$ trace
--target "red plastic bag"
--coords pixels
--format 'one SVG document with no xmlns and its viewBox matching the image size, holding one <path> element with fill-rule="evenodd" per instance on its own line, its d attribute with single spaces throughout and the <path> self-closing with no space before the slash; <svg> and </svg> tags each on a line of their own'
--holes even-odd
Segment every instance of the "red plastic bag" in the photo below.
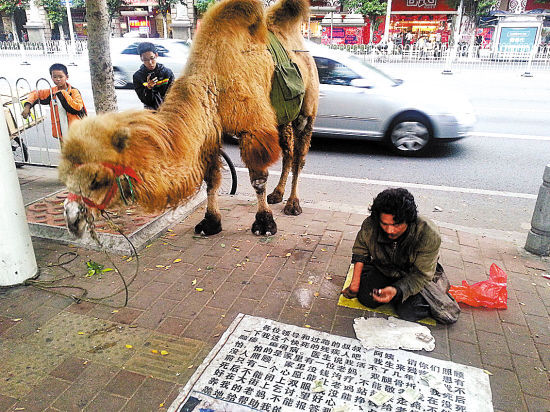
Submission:
<svg viewBox="0 0 550 412">
<path fill-rule="evenodd" d="M 462 302 L 470 306 L 503 309 L 507 309 L 507 276 L 505 272 L 493 263 L 490 268 L 489 280 L 483 281 L 470 285 L 465 281 L 462 282 L 462 286 L 451 286 L 449 293 L 454 297 L 457 302 Z"/>
</svg>

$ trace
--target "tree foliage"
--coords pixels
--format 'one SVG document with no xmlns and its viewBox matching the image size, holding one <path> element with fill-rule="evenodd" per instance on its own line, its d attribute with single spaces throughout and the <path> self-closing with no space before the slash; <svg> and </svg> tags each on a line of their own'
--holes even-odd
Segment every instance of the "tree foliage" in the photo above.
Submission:
<svg viewBox="0 0 550 412">
<path fill-rule="evenodd" d="M 195 7 L 199 14 L 204 14 L 211 5 L 215 3 L 215 0 L 195 0 Z"/>
<path fill-rule="evenodd" d="M 49 21 L 54 24 L 61 24 L 66 16 L 66 6 L 64 1 L 58 0 L 41 0 L 37 3 L 42 6 L 45 10 Z"/>
<path fill-rule="evenodd" d="M 129 2 L 126 0 L 107 0 L 107 8 L 110 21 L 111 20 L 116 17 L 120 16 L 120 8 L 129 5 Z M 86 8 L 86 0 L 73 0 L 72 5 L 73 8 Z"/>
<path fill-rule="evenodd" d="M 342 3 L 346 7 L 351 11 L 362 15 L 368 17 L 371 23 L 371 26 L 376 25 L 378 15 L 381 16 L 386 14 L 387 5 L 387 1 L 381 0 L 343 0 Z"/>
<path fill-rule="evenodd" d="M 0 0 L 0 12 L 2 12 L 8 15 L 13 15 L 16 9 L 22 9 L 27 8 L 29 4 L 29 0 Z"/>
<path fill-rule="evenodd" d="M 500 4 L 500 0 L 464 0 L 463 5 L 463 14 L 470 17 L 475 20 L 480 17 L 485 16 L 499 4 Z M 460 4 L 460 0 L 447 0 L 447 3 L 453 8 L 459 9 L 458 8 Z"/>
</svg>

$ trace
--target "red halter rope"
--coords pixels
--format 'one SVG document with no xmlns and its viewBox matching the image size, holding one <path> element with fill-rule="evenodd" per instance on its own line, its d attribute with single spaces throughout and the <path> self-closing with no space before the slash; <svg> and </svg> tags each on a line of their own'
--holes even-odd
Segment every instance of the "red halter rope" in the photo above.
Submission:
<svg viewBox="0 0 550 412">
<path fill-rule="evenodd" d="M 89 207 L 98 209 L 99 210 L 104 210 L 110 202 L 116 193 L 118 188 L 117 180 L 115 180 L 106 195 L 102 203 L 98 205 L 91 200 L 85 197 L 77 195 L 73 193 L 69 193 L 67 197 L 69 201 L 81 201 Z M 112 170 L 116 178 L 123 176 L 127 176 L 134 179 L 137 183 L 141 183 L 141 179 L 138 177 L 136 172 L 130 167 L 108 163 L 100 163 L 105 167 Z M 79 167 L 83 165 L 77 165 Z"/>
</svg>

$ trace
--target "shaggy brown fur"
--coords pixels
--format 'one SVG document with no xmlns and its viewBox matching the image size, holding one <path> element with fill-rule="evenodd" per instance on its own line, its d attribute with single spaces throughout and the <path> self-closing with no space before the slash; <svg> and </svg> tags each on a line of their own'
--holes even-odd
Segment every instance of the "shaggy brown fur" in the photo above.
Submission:
<svg viewBox="0 0 550 412">
<path fill-rule="evenodd" d="M 288 175 L 290 160 L 294 156 L 293 173 L 296 181 L 310 142 L 312 124 L 317 110 L 318 80 L 313 58 L 307 53 L 292 51 L 305 49 L 300 31 L 300 23 L 307 18 L 310 3 L 306 0 L 281 0 L 266 12 L 258 0 L 222 0 L 206 13 L 192 47 L 188 63 L 182 76 L 175 82 L 158 112 L 133 111 L 89 117 L 73 124 L 62 149 L 62 160 L 59 167 L 60 178 L 71 191 L 100 204 L 114 181 L 113 171 L 101 165 L 106 162 L 131 167 L 143 181 L 135 186 L 136 201 L 147 210 L 158 211 L 177 206 L 196 193 L 203 179 L 207 182 L 208 200 L 206 217 L 196 228 L 197 232 L 212 234 L 221 231 L 221 221 L 216 192 L 221 180 L 219 155 L 222 133 L 238 135 L 240 141 L 241 157 L 249 169 L 251 182 L 258 196 L 258 215 L 252 229 L 257 234 L 275 233 L 276 226 L 266 200 L 265 185 L 269 166 L 279 158 L 282 146 L 286 148 L 283 158 L 283 175 Z M 275 114 L 269 100 L 274 64 L 266 46 L 268 29 L 275 33 L 299 67 L 306 85 L 306 94 L 300 116 L 292 125 L 277 127 Z M 299 206 L 293 181 L 293 188 L 285 212 L 298 215 Z M 284 186 L 282 177 L 277 190 L 284 192 Z M 116 196 L 113 203 L 121 200 Z"/>
</svg>

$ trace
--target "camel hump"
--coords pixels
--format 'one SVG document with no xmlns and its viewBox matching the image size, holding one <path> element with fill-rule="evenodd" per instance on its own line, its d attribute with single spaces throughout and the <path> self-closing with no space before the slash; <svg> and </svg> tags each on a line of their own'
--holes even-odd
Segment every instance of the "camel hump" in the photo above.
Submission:
<svg viewBox="0 0 550 412">
<path fill-rule="evenodd" d="M 267 19 L 269 28 L 270 26 L 298 25 L 307 20 L 310 12 L 310 4 L 309 0 L 280 0 L 267 10 Z"/>
<path fill-rule="evenodd" d="M 210 24 L 222 33 L 226 28 L 229 32 L 237 27 L 247 27 L 251 35 L 255 35 L 260 27 L 264 27 L 264 8 L 262 3 L 257 0 L 223 0 L 213 6 L 205 15 L 202 23 L 203 27 Z"/>
</svg>

